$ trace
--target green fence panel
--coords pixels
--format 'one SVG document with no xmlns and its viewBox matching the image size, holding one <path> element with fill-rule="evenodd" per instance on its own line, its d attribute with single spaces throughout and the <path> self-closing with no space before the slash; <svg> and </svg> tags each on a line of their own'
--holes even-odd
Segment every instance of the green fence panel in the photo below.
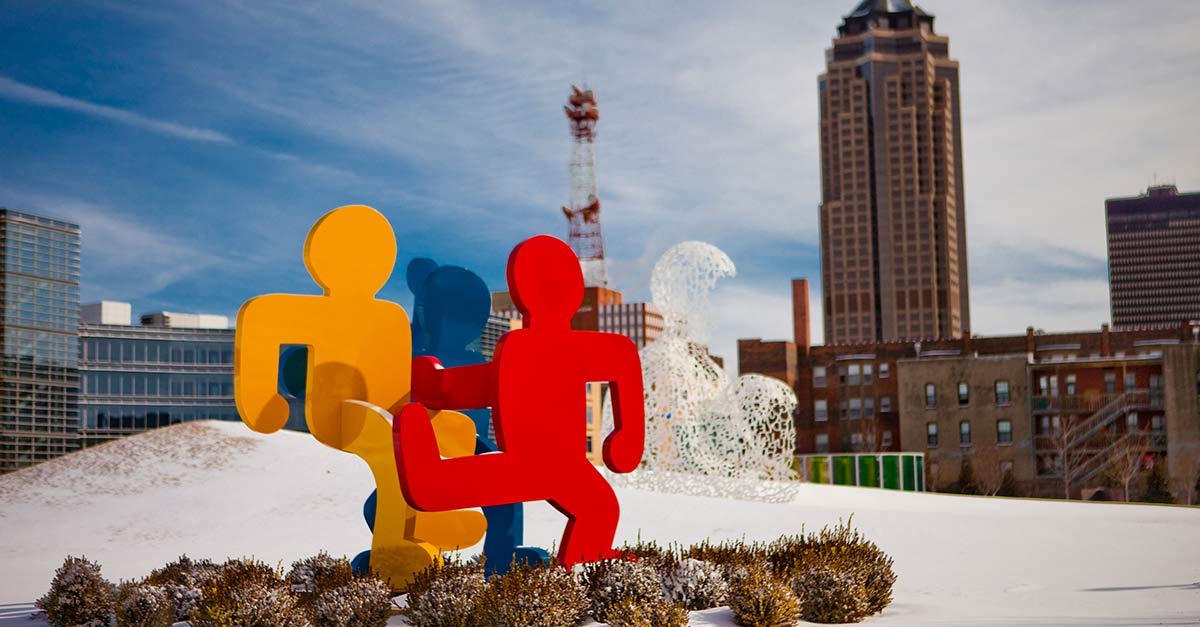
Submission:
<svg viewBox="0 0 1200 627">
<path fill-rule="evenodd" d="M 880 484 L 878 470 L 878 461 L 875 456 L 867 455 L 863 455 L 858 458 L 858 485 L 866 487 L 878 487 Z"/>
<path fill-rule="evenodd" d="M 829 483 L 829 474 L 827 469 L 826 458 L 818 456 L 808 458 L 810 482 L 815 483 L 825 484 Z"/>
<path fill-rule="evenodd" d="M 833 483 L 837 485 L 855 485 L 854 456 L 833 456 Z"/>
<path fill-rule="evenodd" d="M 903 481 L 904 490 L 909 491 L 916 491 L 914 455 L 902 455 Z"/>
<path fill-rule="evenodd" d="M 925 492 L 924 479 L 923 456 L 915 456 L 916 472 L 916 490 L 920 492 Z"/>
<path fill-rule="evenodd" d="M 884 488 L 897 490 L 901 488 L 900 477 L 899 458 L 895 455 L 887 455 L 883 457 L 883 486 Z"/>
</svg>

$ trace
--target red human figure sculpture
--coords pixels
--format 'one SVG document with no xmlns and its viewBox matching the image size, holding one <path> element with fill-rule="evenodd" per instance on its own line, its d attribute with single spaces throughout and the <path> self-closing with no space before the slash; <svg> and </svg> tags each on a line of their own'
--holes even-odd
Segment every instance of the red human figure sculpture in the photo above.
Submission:
<svg viewBox="0 0 1200 627">
<path fill-rule="evenodd" d="M 614 431 L 603 444 L 604 463 L 615 472 L 631 472 L 640 462 L 644 444 L 644 396 L 639 356 L 632 340 L 617 334 L 571 330 L 570 321 L 582 302 L 584 282 L 578 260 L 566 243 L 544 234 L 519 243 L 508 258 L 507 281 L 514 303 L 524 315 L 525 327 L 502 336 L 489 363 L 445 369 L 432 357 L 414 359 L 412 400 L 393 420 L 394 448 L 401 486 L 408 503 L 420 511 L 437 511 L 545 500 L 569 518 L 557 558 L 562 565 L 611 557 L 620 507 L 611 486 L 587 458 L 585 384 L 608 381 L 613 395 Z M 442 459 L 424 405 L 433 408 L 491 408 L 499 452 L 454 459 Z"/>
</svg>

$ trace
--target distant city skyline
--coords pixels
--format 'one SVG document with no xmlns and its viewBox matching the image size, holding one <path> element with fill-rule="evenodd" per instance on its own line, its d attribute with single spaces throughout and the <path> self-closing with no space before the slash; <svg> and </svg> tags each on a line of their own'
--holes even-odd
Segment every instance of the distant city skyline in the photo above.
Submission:
<svg viewBox="0 0 1200 627">
<path fill-rule="evenodd" d="M 817 209 L 820 198 L 816 81 L 837 25 L 857 2 L 841 0 L 745 6 L 703 2 L 684 14 L 667 7 L 628 5 L 610 7 L 352 4 L 328 13 L 281 3 L 168 3 L 147 9 L 100 1 L 65 7 L 33 2 L 11 3 L 0 20 L 9 49 L 0 65 L 0 127 L 8 140 L 0 159 L 0 206 L 78 221 L 83 229 L 82 300 L 131 300 L 146 308 L 233 314 L 245 299 L 264 292 L 314 292 L 300 258 L 303 236 L 316 218 L 337 206 L 366 202 L 386 213 L 400 235 L 398 266 L 425 254 L 475 269 L 493 289 L 503 289 L 503 261 L 517 241 L 541 231 L 566 238 L 560 207 L 567 201 L 569 145 L 560 103 L 571 83 L 586 82 L 605 102 L 596 148 L 611 285 L 631 300 L 647 299 L 649 272 L 660 253 L 684 238 L 707 240 L 729 252 L 740 272 L 716 290 L 714 352 L 732 362 L 735 337 L 790 337 L 790 277 L 807 277 L 820 298 Z M 1103 199 L 1141 194 L 1154 179 L 1200 190 L 1200 157 L 1191 145 L 1200 130 L 1194 107 L 1200 99 L 1200 60 L 1193 34 L 1200 25 L 1200 5 L 1159 2 L 1012 2 L 919 2 L 953 38 L 953 57 L 961 63 L 964 153 L 970 249 L 972 330 L 977 336 L 1019 332 L 1029 325 L 1052 330 L 1092 328 L 1109 319 Z M 380 296 L 410 304 L 400 271 Z"/>
</svg>

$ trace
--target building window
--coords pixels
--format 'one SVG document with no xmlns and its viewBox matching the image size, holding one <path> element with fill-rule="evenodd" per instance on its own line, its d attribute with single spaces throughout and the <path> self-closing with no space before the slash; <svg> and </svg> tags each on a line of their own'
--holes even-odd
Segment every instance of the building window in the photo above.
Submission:
<svg viewBox="0 0 1200 627">
<path fill-rule="evenodd" d="M 1104 375 L 1104 394 L 1115 394 L 1116 388 L 1116 372 L 1106 372 Z"/>
<path fill-rule="evenodd" d="M 997 442 L 1000 444 L 1011 444 L 1012 440 L 1012 424 L 1011 420 L 1005 419 L 997 420 Z"/>
<path fill-rule="evenodd" d="M 889 378 L 890 374 L 890 365 L 887 363 L 880 363 L 879 366 L 879 376 L 881 379 L 885 379 Z M 1198 373 L 1198 382 L 1200 382 L 1200 373 Z"/>
<path fill-rule="evenodd" d="M 1126 371 L 1124 378 L 1124 390 L 1127 392 L 1132 391 L 1136 389 L 1136 373 L 1131 371 Z M 1200 374 L 1197 375 L 1200 377 Z"/>
<path fill-rule="evenodd" d="M 852 419 L 860 418 L 862 414 L 862 399 L 858 398 L 849 399 L 849 410 L 850 412 L 849 417 Z"/>
<path fill-rule="evenodd" d="M 1138 414 L 1135 412 L 1128 412 L 1126 418 L 1126 428 L 1127 432 L 1136 432 L 1139 428 L 1139 423 Z"/>
<path fill-rule="evenodd" d="M 826 371 L 825 367 L 813 367 L 813 383 L 814 387 L 822 388 L 826 386 Z"/>
<path fill-rule="evenodd" d="M 828 434 L 817 434 L 815 437 L 815 450 L 819 453 L 825 453 L 829 452 L 829 438 Z"/>
<path fill-rule="evenodd" d="M 828 419 L 827 402 L 826 400 L 816 400 L 814 403 L 814 421 L 825 421 Z"/>
<path fill-rule="evenodd" d="M 927 447 L 938 447 L 938 425 L 934 422 L 929 422 L 927 425 Z"/>
<path fill-rule="evenodd" d="M 882 413 L 891 411 L 891 401 L 890 397 L 885 396 L 880 398 L 880 412 Z"/>
<path fill-rule="evenodd" d="M 874 402 L 874 398 L 865 398 L 863 403 L 864 415 L 866 417 L 872 417 L 875 415 Z"/>
<path fill-rule="evenodd" d="M 852 385 L 857 385 L 860 383 L 861 369 L 858 364 L 848 366 L 848 377 L 847 384 Z"/>
<path fill-rule="evenodd" d="M 1066 376 L 1065 385 L 1066 383 L 1065 394 L 1068 396 L 1074 396 L 1076 393 L 1076 375 L 1072 374 Z"/>
<path fill-rule="evenodd" d="M 995 382 L 995 401 L 997 405 L 1008 405 L 1011 400 L 1010 395 L 1009 382 L 1005 380 Z"/>
<path fill-rule="evenodd" d="M 1160 432 L 1164 429 L 1164 425 L 1163 416 L 1159 415 L 1156 415 L 1151 417 L 1151 430 L 1155 432 Z"/>
<path fill-rule="evenodd" d="M 960 445 L 965 446 L 971 446 L 971 427 L 969 421 L 960 421 Z"/>
<path fill-rule="evenodd" d="M 936 407 L 936 386 L 930 382 L 925 385 L 925 405 L 928 410 Z"/>
<path fill-rule="evenodd" d="M 965 382 L 960 382 L 958 385 L 958 403 L 961 407 L 969 404 L 969 385 Z"/>
<path fill-rule="evenodd" d="M 888 430 L 885 430 L 882 435 L 881 442 L 881 447 L 884 451 L 890 449 L 893 443 L 893 438 L 892 431 Z"/>
<path fill-rule="evenodd" d="M 588 435 L 586 439 L 587 450 L 588 454 L 593 452 L 593 441 L 592 436 Z"/>
<path fill-rule="evenodd" d="M 872 383 L 873 377 L 873 365 L 867 364 L 863 366 L 863 383 L 868 384 Z"/>
</svg>

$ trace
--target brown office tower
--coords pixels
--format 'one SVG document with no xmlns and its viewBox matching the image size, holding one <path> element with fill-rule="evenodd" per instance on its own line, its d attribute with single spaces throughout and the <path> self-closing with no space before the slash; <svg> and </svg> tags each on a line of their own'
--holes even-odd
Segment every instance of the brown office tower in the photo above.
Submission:
<svg viewBox="0 0 1200 627">
<path fill-rule="evenodd" d="M 958 63 L 948 57 L 948 37 L 934 33 L 934 17 L 904 0 L 864 0 L 844 20 L 827 55 L 827 70 L 819 79 L 822 168 L 822 200 L 820 211 L 825 340 L 826 344 L 960 337 L 969 330 L 967 260 L 958 79 Z"/>
<path fill-rule="evenodd" d="M 1110 292 L 1112 319 L 1115 328 L 1126 328 L 1200 320 L 1200 192 L 1180 194 L 1175 185 L 1152 186 L 1142 197 L 1106 199 Z"/>
</svg>

